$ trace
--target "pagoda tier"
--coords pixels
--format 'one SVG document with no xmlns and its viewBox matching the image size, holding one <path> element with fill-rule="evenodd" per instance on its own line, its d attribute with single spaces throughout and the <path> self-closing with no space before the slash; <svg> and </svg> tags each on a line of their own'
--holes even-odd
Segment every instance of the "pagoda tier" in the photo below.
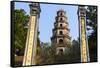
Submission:
<svg viewBox="0 0 100 68">
<path fill-rule="evenodd" d="M 68 26 L 69 26 L 68 22 L 68 18 L 66 16 L 66 12 L 65 11 L 61 9 L 62 10 L 57 11 L 57 16 L 55 17 L 55 21 L 53 31 L 52 29 L 53 36 L 52 34 L 51 41 L 53 45 L 54 45 L 59 49 L 60 46 L 62 48 L 63 46 L 63 49 L 68 46 L 71 45 L 71 38 L 69 32 L 70 34 L 70 30 Z"/>
</svg>

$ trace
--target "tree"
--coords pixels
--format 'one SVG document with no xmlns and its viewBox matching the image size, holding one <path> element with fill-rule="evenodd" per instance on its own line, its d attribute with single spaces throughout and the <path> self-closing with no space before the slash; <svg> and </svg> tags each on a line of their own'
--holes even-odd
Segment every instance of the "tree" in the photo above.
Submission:
<svg viewBox="0 0 100 68">
<path fill-rule="evenodd" d="M 17 9 L 15 10 L 14 11 L 14 39 L 15 53 L 17 55 L 23 55 L 24 53 L 25 44 L 26 40 L 27 32 L 27 28 L 24 27 L 28 24 L 29 18 L 28 14 L 27 16 L 24 10 L 22 9 L 18 9 L 20 10 Z"/>
<path fill-rule="evenodd" d="M 77 40 L 73 40 L 72 43 L 72 53 L 74 57 L 73 60 L 73 62 L 81 62 L 81 56 L 80 52 L 81 54 L 79 42 L 79 37 Z"/>
<path fill-rule="evenodd" d="M 90 30 L 90 34 L 88 36 L 88 43 L 89 47 L 90 61 L 92 62 L 96 62 L 97 60 L 97 7 L 95 6 L 89 6 L 88 5 L 86 14 L 87 18 L 87 27 L 90 27 L 88 28 L 87 29 L 88 33 Z M 91 31 L 92 29 L 92 33 Z"/>
</svg>

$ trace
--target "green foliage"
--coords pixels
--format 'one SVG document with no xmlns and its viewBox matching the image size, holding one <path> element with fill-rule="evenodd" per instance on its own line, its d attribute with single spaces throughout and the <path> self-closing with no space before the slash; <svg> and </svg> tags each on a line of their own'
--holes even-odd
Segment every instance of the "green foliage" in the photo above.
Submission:
<svg viewBox="0 0 100 68">
<path fill-rule="evenodd" d="M 87 9 L 87 19 L 88 17 L 87 22 L 87 26 L 92 27 L 91 31 L 92 30 L 94 31 L 92 32 L 91 33 L 88 37 L 89 50 L 90 56 L 90 61 L 92 62 L 96 62 L 97 60 L 97 7 L 95 6 L 96 7 L 92 6 L 89 6 Z M 88 31 L 89 31 L 89 30 L 88 29 Z"/>
<path fill-rule="evenodd" d="M 93 27 L 92 28 L 93 30 L 97 30 L 97 7 L 95 6 L 96 7 L 92 6 L 90 6 L 87 8 L 86 17 L 87 15 L 87 20 L 90 20 L 88 21 L 87 22 L 87 26 Z"/>
<path fill-rule="evenodd" d="M 45 65 L 45 64 L 62 64 L 62 63 L 76 63 L 76 62 L 80 62 L 80 47 L 79 47 L 79 40 L 73 40 L 73 42 L 72 42 L 72 46 L 69 47 L 69 51 L 66 54 L 63 54 L 63 55 L 58 55 L 56 54 L 56 49 L 55 49 L 54 45 L 52 45 L 50 46 L 49 43 L 46 43 L 47 44 L 43 43 L 42 45 L 40 45 L 40 47 L 38 48 L 38 52 L 36 56 L 36 65 Z M 73 56 L 75 56 L 73 57 Z M 45 44 L 45 45 L 44 45 Z"/>
<path fill-rule="evenodd" d="M 20 55 L 22 51 L 23 52 L 24 52 L 25 44 L 27 32 L 27 28 L 26 30 L 25 25 L 27 25 L 29 18 L 28 14 L 27 16 L 24 10 L 23 9 L 17 10 L 18 9 L 14 10 L 14 39 L 15 51 L 17 52 L 14 52 L 18 55 Z M 23 54 L 23 53 L 22 52 L 22 54 Z"/>
</svg>

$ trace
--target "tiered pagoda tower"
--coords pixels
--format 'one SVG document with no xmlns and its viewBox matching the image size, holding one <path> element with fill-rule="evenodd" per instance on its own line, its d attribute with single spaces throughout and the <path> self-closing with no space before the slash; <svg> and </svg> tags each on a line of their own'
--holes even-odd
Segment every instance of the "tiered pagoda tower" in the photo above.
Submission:
<svg viewBox="0 0 100 68">
<path fill-rule="evenodd" d="M 53 36 L 51 38 L 52 45 L 55 46 L 56 50 L 56 54 L 62 54 L 66 53 L 66 51 L 71 44 L 71 38 L 69 32 L 70 34 L 70 29 L 67 27 L 69 26 L 68 22 L 67 18 L 68 19 L 66 16 L 66 12 L 62 9 L 58 11 L 57 10 L 57 15 L 55 19 L 56 20 L 54 24 L 54 29 L 52 30 L 53 34 Z"/>
</svg>

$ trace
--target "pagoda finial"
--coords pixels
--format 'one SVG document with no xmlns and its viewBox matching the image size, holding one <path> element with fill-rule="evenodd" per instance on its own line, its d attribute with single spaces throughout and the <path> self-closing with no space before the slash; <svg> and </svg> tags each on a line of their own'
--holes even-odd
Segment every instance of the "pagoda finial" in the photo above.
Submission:
<svg viewBox="0 0 100 68">
<path fill-rule="evenodd" d="M 58 11 L 64 11 L 64 9 L 62 8 Z"/>
<path fill-rule="evenodd" d="M 58 11 L 58 12 L 62 12 L 66 13 L 66 11 L 62 8 L 61 7 Z"/>
</svg>

